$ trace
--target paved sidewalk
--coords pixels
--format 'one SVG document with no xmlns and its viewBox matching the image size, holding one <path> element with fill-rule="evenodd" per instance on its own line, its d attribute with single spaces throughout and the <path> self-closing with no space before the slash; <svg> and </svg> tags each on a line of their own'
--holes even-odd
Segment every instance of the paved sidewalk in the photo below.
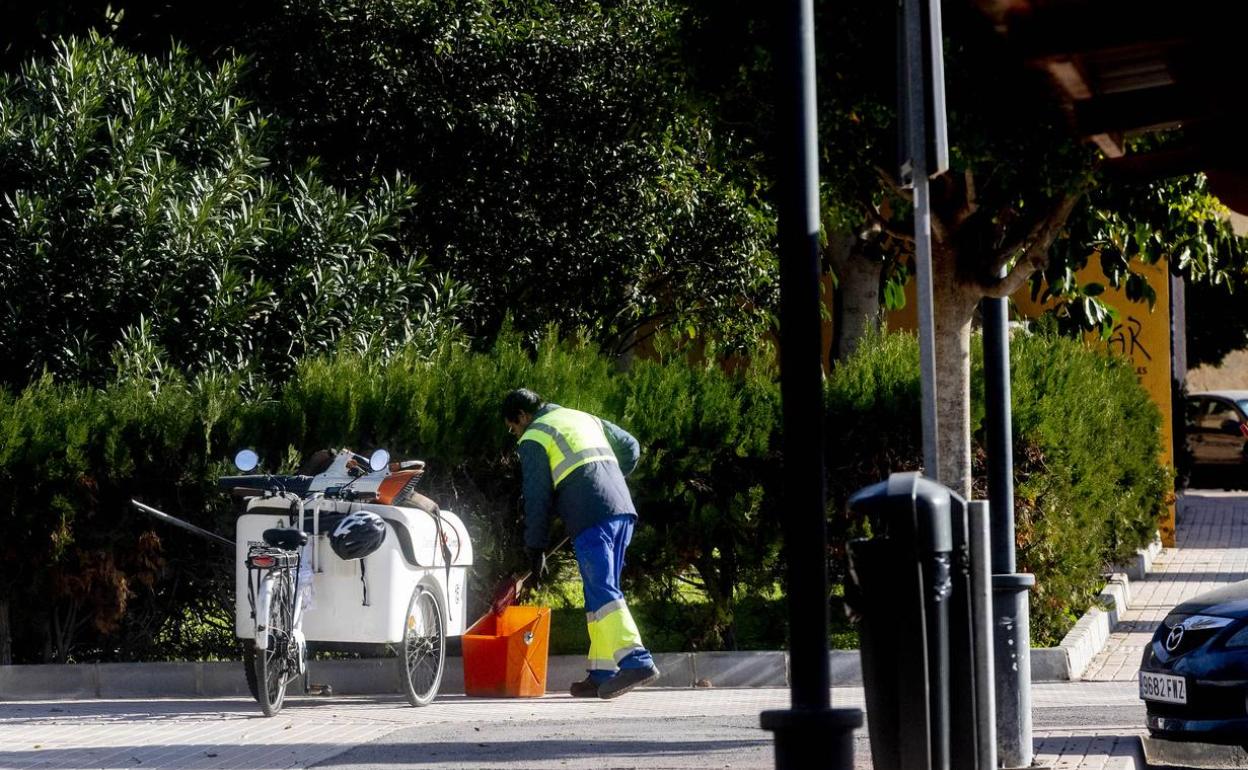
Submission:
<svg viewBox="0 0 1248 770">
<path fill-rule="evenodd" d="M 264 719 L 253 702 L 235 699 L 37 701 L 0 704 L 0 769 L 241 768 L 246 770 L 322 766 L 345 770 L 404 767 L 455 770 L 558 768 L 591 770 L 726 767 L 737 769 L 773 768 L 773 737 L 757 727 L 761 710 L 787 707 L 789 691 L 781 688 L 640 690 L 614 702 L 577 700 L 558 694 L 535 700 L 488 700 L 446 695 L 427 708 L 413 709 L 397 698 L 295 698 L 277 718 Z M 1143 714 L 1132 683 L 1061 683 L 1035 686 L 1037 756 L 1061 770 L 1132 770 L 1133 739 L 1142 732 Z M 863 706 L 862 688 L 836 688 L 832 694 L 834 706 Z M 858 768 L 868 768 L 866 731 L 858 731 Z"/>
<path fill-rule="evenodd" d="M 1152 572 L 1142 580 L 1131 583 L 1131 602 L 1103 649 L 1092 661 L 1082 676 L 1085 681 L 1136 681 L 1140 659 L 1157 626 L 1176 604 L 1210 590 L 1248 578 L 1248 496 L 1243 493 L 1200 490 L 1183 493 L 1178 502 L 1176 539 L 1177 547 L 1163 550 L 1154 561 Z"/>
</svg>

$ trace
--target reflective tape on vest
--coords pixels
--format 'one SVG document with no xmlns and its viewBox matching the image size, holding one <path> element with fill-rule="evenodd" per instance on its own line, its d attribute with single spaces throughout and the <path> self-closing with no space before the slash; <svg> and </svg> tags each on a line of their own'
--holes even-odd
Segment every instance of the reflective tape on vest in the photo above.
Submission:
<svg viewBox="0 0 1248 770">
<path fill-rule="evenodd" d="M 607 440 L 600 421 L 592 415 L 572 409 L 558 408 L 532 421 L 520 440 L 534 441 L 543 447 L 549 459 L 553 484 L 556 488 L 574 469 L 595 462 L 619 462 Z"/>
</svg>

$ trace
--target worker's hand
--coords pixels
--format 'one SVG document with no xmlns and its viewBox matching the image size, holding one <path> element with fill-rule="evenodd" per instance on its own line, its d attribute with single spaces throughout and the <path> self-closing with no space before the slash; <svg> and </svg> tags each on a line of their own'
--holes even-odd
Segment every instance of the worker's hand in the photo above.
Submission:
<svg viewBox="0 0 1248 770">
<path fill-rule="evenodd" d="M 548 572 L 545 553 L 543 549 L 537 548 L 527 548 L 530 571 L 530 577 L 525 583 L 530 589 L 535 588 L 544 580 Z"/>
</svg>

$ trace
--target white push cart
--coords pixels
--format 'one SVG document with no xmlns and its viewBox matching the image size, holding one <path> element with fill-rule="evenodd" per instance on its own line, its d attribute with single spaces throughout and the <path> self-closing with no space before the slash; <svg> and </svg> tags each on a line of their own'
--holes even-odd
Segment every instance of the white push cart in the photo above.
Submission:
<svg viewBox="0 0 1248 770">
<path fill-rule="evenodd" d="M 400 655 L 400 685 L 411 705 L 426 705 L 436 696 L 445 666 L 446 636 L 460 636 L 465 632 L 467 573 L 474 559 L 470 537 L 461 519 L 413 491 L 424 463 L 389 463 L 383 452 L 373 456 L 370 471 L 360 457 L 344 450 L 321 472 L 311 476 L 248 475 L 222 478 L 222 485 L 249 499 L 244 513 L 237 519 L 235 629 L 245 648 L 248 683 L 267 714 L 279 710 L 286 683 L 302 674 L 307 687 L 307 645 L 339 650 L 375 651 L 389 646 Z M 330 541 L 345 516 L 361 511 L 374 514 L 384 523 L 384 535 L 377 549 L 362 558 L 343 560 L 334 551 Z M 274 571 L 271 555 L 291 555 L 284 578 Z M 240 453 L 240 469 L 251 459 Z"/>
</svg>

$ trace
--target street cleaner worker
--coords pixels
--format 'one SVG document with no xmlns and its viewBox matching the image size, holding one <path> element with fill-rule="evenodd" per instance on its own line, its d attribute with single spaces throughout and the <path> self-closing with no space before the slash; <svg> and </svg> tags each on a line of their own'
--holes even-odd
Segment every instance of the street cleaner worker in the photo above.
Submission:
<svg viewBox="0 0 1248 770">
<path fill-rule="evenodd" d="M 517 389 L 504 396 L 501 413 L 510 432 L 519 438 L 518 449 L 522 469 L 525 518 L 525 542 L 533 579 L 538 581 L 546 570 L 545 557 L 552 509 L 564 522 L 573 545 L 582 580 L 590 644 L 587 679 L 571 684 L 570 692 L 573 697 L 614 698 L 661 676 L 630 612 L 621 589 L 621 574 L 637 515 L 624 479 L 636 466 L 641 451 L 635 438 L 618 426 L 587 413 L 548 403 L 530 389 Z"/>
</svg>

